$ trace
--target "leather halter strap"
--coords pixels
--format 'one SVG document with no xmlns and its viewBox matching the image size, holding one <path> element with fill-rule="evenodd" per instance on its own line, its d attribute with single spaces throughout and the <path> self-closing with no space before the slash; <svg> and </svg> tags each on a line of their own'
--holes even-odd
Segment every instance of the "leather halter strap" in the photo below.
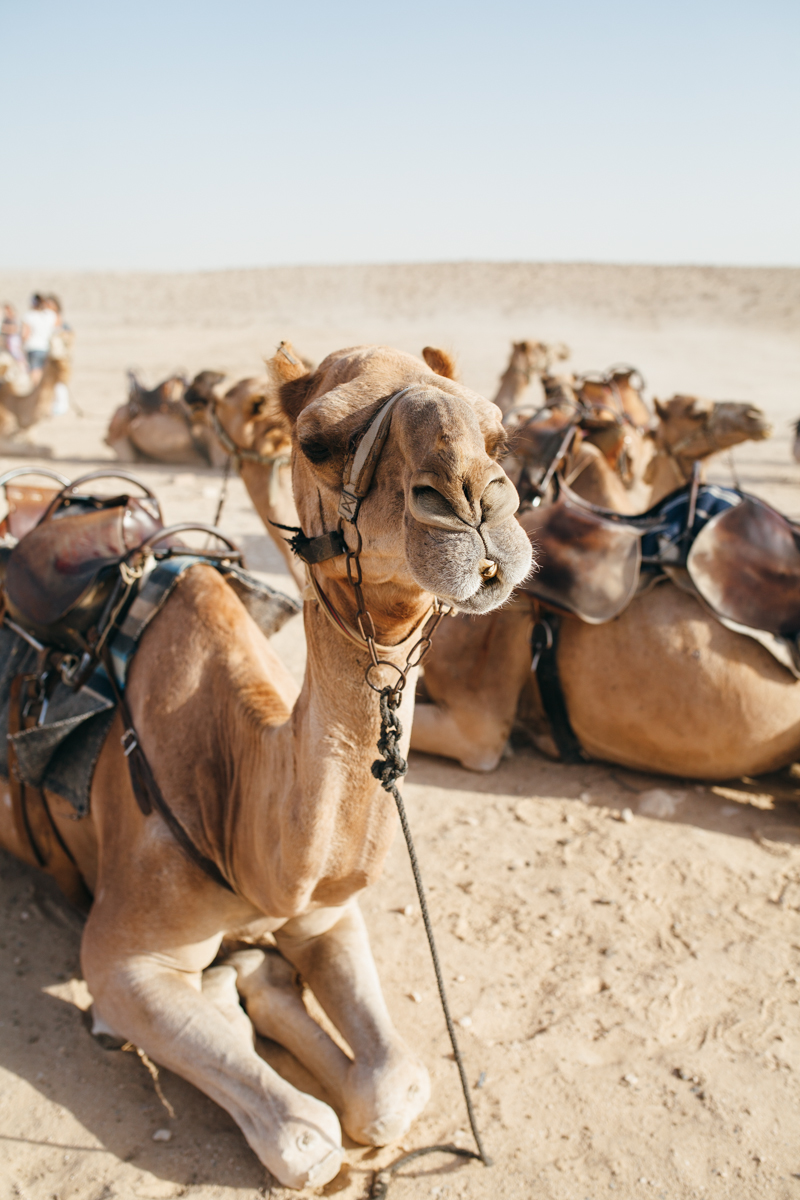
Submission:
<svg viewBox="0 0 800 1200">
<path fill-rule="evenodd" d="M 391 395 L 375 414 L 346 460 L 338 512 L 341 519 L 355 525 L 361 502 L 369 490 L 377 463 L 389 432 L 392 410 L 397 400 L 412 389 L 410 385 Z M 301 529 L 270 523 L 295 535 L 288 541 L 294 553 L 304 561 L 308 566 L 347 554 L 348 548 L 340 528 L 314 537 L 307 537 Z"/>
<path fill-rule="evenodd" d="M 369 490 L 377 463 L 389 432 L 392 410 L 396 402 L 411 389 L 410 385 L 391 395 L 374 416 L 346 462 L 342 490 L 338 510 L 340 517 L 352 523 L 356 521 L 361 501 Z"/>
<path fill-rule="evenodd" d="M 308 565 L 306 571 L 307 578 L 323 612 L 335 629 L 360 649 L 364 650 L 365 640 L 358 631 L 343 618 L 319 584 Z M 435 611 L 438 611 L 438 601 L 433 602 L 403 641 L 390 646 L 373 642 L 376 652 L 381 655 L 406 651 L 413 645 L 420 632 Z"/>
</svg>

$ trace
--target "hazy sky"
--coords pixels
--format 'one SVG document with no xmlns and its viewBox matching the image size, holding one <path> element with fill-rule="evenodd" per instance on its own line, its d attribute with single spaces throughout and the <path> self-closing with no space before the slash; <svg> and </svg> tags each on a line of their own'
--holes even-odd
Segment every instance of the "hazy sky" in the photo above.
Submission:
<svg viewBox="0 0 800 1200">
<path fill-rule="evenodd" d="M 271 0 L 94 0 L 0 0 L 0 91 L 3 151 L 0 178 L 0 267 L 185 269 L 299 263 L 488 259 L 800 264 L 800 4 L 795 0 L 568 0 L 493 1 Z"/>
</svg>

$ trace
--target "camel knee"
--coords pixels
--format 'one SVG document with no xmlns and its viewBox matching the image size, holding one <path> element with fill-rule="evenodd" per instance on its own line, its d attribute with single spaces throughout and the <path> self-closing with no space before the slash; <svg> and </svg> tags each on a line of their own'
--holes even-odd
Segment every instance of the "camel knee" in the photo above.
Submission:
<svg viewBox="0 0 800 1200">
<path fill-rule="evenodd" d="M 467 769 L 482 772 L 492 771 L 497 767 L 506 745 L 509 733 L 508 722 L 500 723 L 493 720 L 491 714 L 485 712 L 479 720 L 468 714 L 455 714 L 433 703 L 416 705 L 411 736 L 411 748 L 425 753 L 434 754 L 454 759 Z"/>
</svg>

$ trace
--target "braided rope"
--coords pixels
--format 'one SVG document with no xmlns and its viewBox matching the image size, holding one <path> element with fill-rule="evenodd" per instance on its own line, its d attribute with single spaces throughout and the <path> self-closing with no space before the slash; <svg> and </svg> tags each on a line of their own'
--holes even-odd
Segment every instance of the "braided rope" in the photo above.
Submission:
<svg viewBox="0 0 800 1200">
<path fill-rule="evenodd" d="M 404 1157 L 392 1166 L 378 1173 L 373 1186 L 372 1196 L 385 1197 L 388 1186 L 388 1178 L 401 1164 L 418 1155 L 446 1150 L 464 1157 L 476 1158 L 489 1167 L 493 1161 L 485 1151 L 479 1131 L 470 1095 L 466 1072 L 447 998 L 443 976 L 426 899 L 419 864 L 403 800 L 396 783 L 406 773 L 409 765 L 398 748 L 403 730 L 397 712 L 401 699 L 401 692 L 388 686 L 379 693 L 381 732 L 377 746 L 382 757 L 371 765 L 372 774 L 394 798 L 407 847 L 426 934 L 429 946 L 442 1008 L 459 1076 L 470 1125 L 478 1153 L 450 1146 L 431 1146 Z"/>
</svg>

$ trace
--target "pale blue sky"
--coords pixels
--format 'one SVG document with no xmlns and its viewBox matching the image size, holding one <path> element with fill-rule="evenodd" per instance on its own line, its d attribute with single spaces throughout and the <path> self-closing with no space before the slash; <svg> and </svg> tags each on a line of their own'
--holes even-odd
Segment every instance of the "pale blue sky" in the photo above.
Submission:
<svg viewBox="0 0 800 1200">
<path fill-rule="evenodd" d="M 0 93 L 3 149 L 0 194 L 0 267 L 193 269 L 277 264 L 492 259 L 800 265 L 800 4 L 795 0 L 560 0 L 556 3 L 347 0 L 141 0 L 125 5 L 118 0 L 0 0 Z"/>
</svg>

